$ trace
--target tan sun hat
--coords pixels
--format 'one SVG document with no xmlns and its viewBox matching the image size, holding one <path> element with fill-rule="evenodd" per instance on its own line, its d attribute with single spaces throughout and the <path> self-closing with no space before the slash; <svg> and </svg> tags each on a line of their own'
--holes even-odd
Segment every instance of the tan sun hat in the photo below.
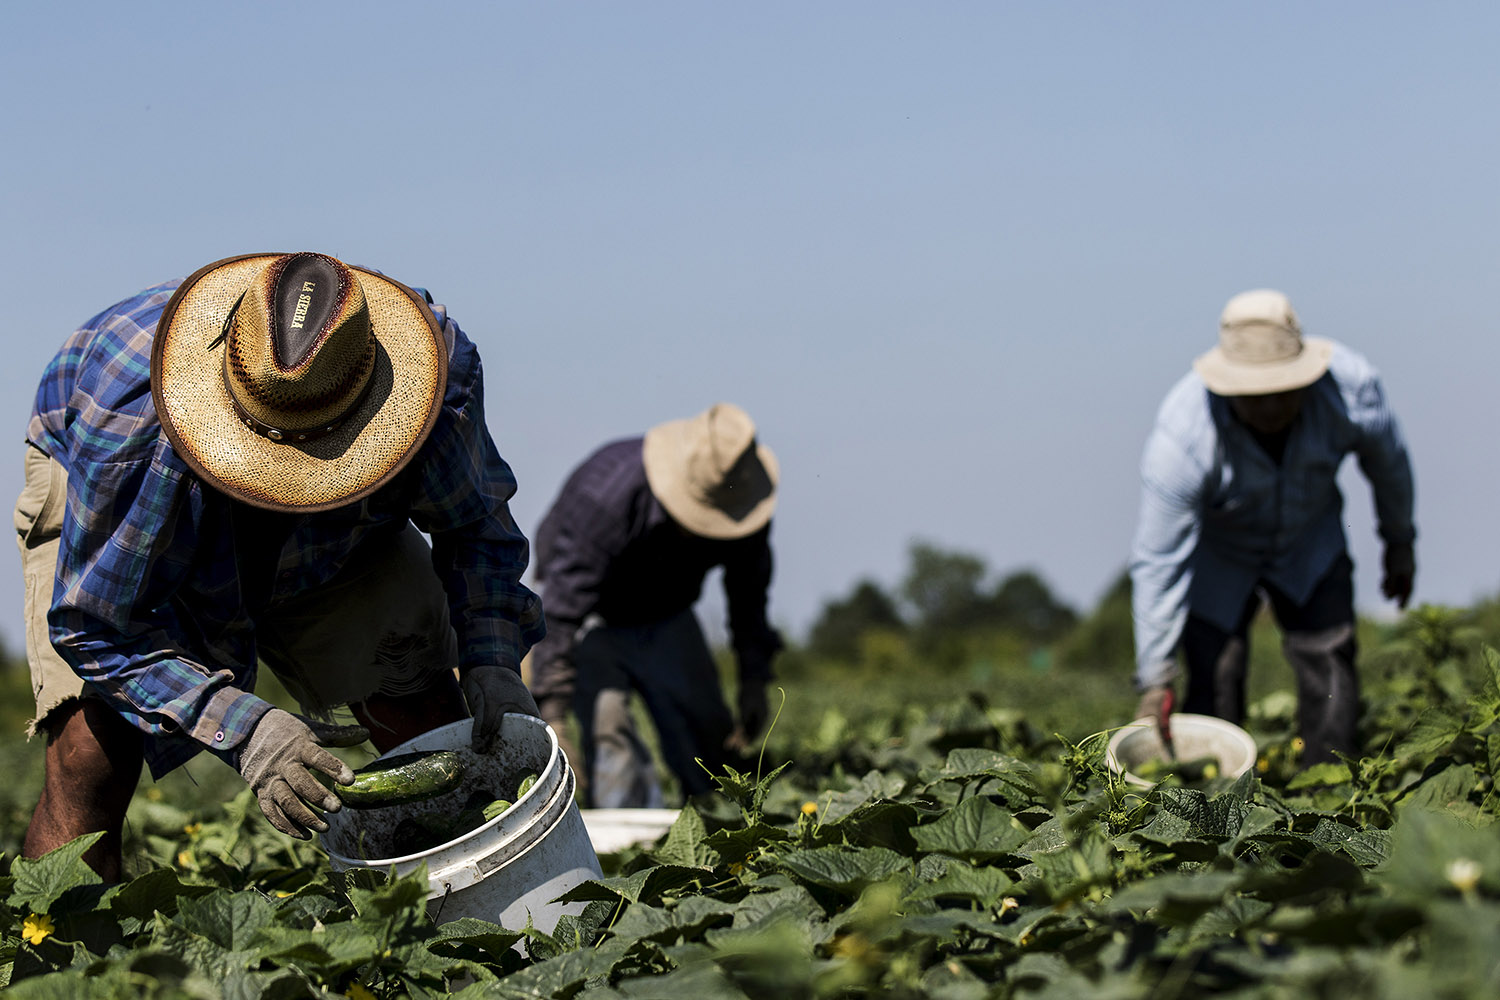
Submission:
<svg viewBox="0 0 1500 1000">
<path fill-rule="evenodd" d="M 1319 338 L 1303 336 L 1297 317 L 1284 293 L 1271 290 L 1252 290 L 1235 295 L 1226 305 L 1220 319 L 1219 345 L 1195 359 L 1193 367 L 1210 391 L 1221 396 L 1265 395 L 1302 388 L 1318 380 L 1328 368 L 1333 348 L 1332 342 Z"/>
<path fill-rule="evenodd" d="M 360 499 L 390 480 L 415 455 L 437 419 L 447 379 L 447 349 L 437 320 L 421 296 L 400 283 L 319 253 L 237 255 L 208 265 L 186 279 L 166 305 L 155 334 L 151 365 L 152 397 L 163 428 L 177 453 L 205 480 L 234 499 L 273 511 L 310 512 L 342 506 Z"/>
<path fill-rule="evenodd" d="M 756 427 L 746 411 L 731 403 L 718 403 L 696 416 L 657 425 L 644 434 L 643 464 L 651 491 L 673 519 L 693 533 L 714 539 L 735 539 L 755 533 L 770 521 L 775 505 L 779 468 L 773 452 L 756 441 Z"/>
</svg>

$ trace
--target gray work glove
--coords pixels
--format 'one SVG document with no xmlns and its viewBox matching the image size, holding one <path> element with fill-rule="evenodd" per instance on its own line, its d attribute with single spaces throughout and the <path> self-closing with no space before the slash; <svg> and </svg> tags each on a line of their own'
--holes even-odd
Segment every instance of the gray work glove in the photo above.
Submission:
<svg viewBox="0 0 1500 1000">
<path fill-rule="evenodd" d="M 489 753 L 496 745 L 503 714 L 513 712 L 540 717 L 537 704 L 516 670 L 497 665 L 480 665 L 464 671 L 461 676 L 460 685 L 474 722 L 471 745 L 476 753 Z"/>
<path fill-rule="evenodd" d="M 324 773 L 340 784 L 351 784 L 355 775 L 349 765 L 323 748 L 317 736 L 307 723 L 289 712 L 273 708 L 263 716 L 247 738 L 235 762 L 237 770 L 255 792 L 260 806 L 267 819 L 277 830 L 299 839 L 309 839 L 312 831 L 322 832 L 328 829 L 327 823 L 309 805 L 316 805 L 329 812 L 336 812 L 343 806 L 336 794 L 314 777 L 309 768 Z"/>
</svg>

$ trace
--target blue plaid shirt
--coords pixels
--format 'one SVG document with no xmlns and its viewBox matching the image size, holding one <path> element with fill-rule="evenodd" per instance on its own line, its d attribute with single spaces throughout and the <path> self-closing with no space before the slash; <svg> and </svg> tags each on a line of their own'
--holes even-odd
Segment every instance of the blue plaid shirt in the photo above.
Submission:
<svg viewBox="0 0 1500 1000">
<path fill-rule="evenodd" d="M 1189 612 L 1227 631 L 1233 630 L 1258 583 L 1267 581 L 1301 604 L 1347 548 L 1337 476 L 1341 462 L 1352 453 L 1371 485 L 1379 534 L 1386 543 L 1409 543 L 1415 538 L 1413 477 L 1406 447 L 1376 371 L 1361 354 L 1336 343 L 1327 373 L 1307 389 L 1278 464 L 1232 414 L 1227 398 L 1210 393 L 1194 371 L 1183 377 L 1165 398 L 1141 459 L 1142 497 L 1131 562 L 1138 688 L 1167 683 L 1176 677 L 1175 651 Z"/>
<path fill-rule="evenodd" d="M 268 599 L 281 600 L 328 582 L 364 540 L 392 535 L 410 521 L 431 537 L 434 565 L 447 592 L 463 668 L 488 663 L 517 669 L 521 656 L 544 633 L 540 601 L 519 581 L 529 558 L 528 544 L 508 511 L 516 480 L 492 441 L 484 420 L 481 363 L 476 349 L 441 305 L 432 306 L 447 340 L 450 362 L 445 399 L 435 427 L 416 458 L 396 478 L 362 501 L 331 511 L 287 517 L 290 536 L 278 553 L 250 552 L 236 542 L 235 521 L 253 512 L 203 483 L 174 451 L 158 421 L 150 389 L 150 358 L 155 327 L 180 279 L 150 288 L 105 310 L 69 337 L 42 376 L 27 434 L 28 441 L 58 460 L 68 471 L 68 496 L 49 622 L 51 642 L 88 684 L 147 735 L 146 759 L 157 777 L 207 748 L 227 757 L 271 706 L 253 694 L 257 662 L 253 608 Z M 250 581 L 240 568 L 258 556 L 266 579 Z"/>
</svg>

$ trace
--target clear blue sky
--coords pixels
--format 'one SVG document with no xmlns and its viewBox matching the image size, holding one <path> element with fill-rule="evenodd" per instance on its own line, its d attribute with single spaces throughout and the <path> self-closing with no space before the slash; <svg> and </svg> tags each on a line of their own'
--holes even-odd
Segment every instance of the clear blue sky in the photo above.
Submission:
<svg viewBox="0 0 1500 1000">
<path fill-rule="evenodd" d="M 0 498 L 20 490 L 20 443 L 36 377 L 59 341 L 88 316 L 139 288 L 236 252 L 316 249 L 432 289 L 486 356 L 490 426 L 521 481 L 513 512 L 532 531 L 569 470 L 595 446 L 727 398 L 748 408 L 783 465 L 772 616 L 796 636 L 861 575 L 894 586 L 914 537 L 983 555 L 997 574 L 1033 567 L 1070 603 L 1090 607 L 1124 563 L 1137 508 L 1136 462 L 1159 397 L 1213 339 L 1222 302 L 1246 287 L 1288 292 L 1308 332 L 1348 341 L 1380 366 L 1412 447 L 1418 476 L 1418 600 L 1462 604 L 1500 589 L 1496 300 L 1500 297 L 1500 8 L 1492 4 L 862 3 L 180 3 L 13 5 L 0 44 L 4 137 L 0 290 L 6 302 L 0 424 L 11 428 L 15 457 L 0 462 Z M 1361 607 L 1380 607 L 1368 490 L 1344 470 Z M 18 561 L 0 574 L 0 638 L 20 645 Z"/>
</svg>

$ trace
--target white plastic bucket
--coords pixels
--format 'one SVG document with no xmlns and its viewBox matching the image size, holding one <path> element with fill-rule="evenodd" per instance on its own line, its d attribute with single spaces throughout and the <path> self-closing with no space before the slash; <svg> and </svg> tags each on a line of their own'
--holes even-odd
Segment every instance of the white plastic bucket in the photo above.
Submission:
<svg viewBox="0 0 1500 1000">
<path fill-rule="evenodd" d="M 1190 713 L 1177 713 L 1169 717 L 1175 758 L 1188 761 L 1206 757 L 1216 758 L 1221 776 L 1237 778 L 1254 766 L 1257 758 L 1257 747 L 1253 737 L 1237 725 L 1216 717 Z M 1167 761 L 1168 757 L 1155 721 L 1149 718 L 1140 718 L 1115 732 L 1108 743 L 1107 762 L 1112 770 L 1122 775 L 1125 782 L 1135 787 L 1150 788 L 1156 783 L 1133 773 L 1132 769 L 1148 761 Z"/>
<path fill-rule="evenodd" d="M 574 798 L 575 778 L 552 730 L 538 718 L 512 713 L 503 718 L 498 749 L 491 755 L 478 755 L 470 749 L 472 719 L 445 725 L 391 749 L 382 758 L 418 751 L 449 750 L 458 753 L 465 763 L 464 780 L 457 789 L 427 800 L 372 809 L 344 809 L 326 816 L 330 828 L 320 838 L 336 869 L 368 868 L 408 874 L 426 863 L 429 882 L 428 910 L 438 922 L 474 916 L 518 931 L 530 920 L 537 929 L 550 933 L 562 915 L 580 913 L 584 904 L 559 904 L 551 901 L 584 881 L 603 876 Z M 395 845 L 396 828 L 403 819 L 422 816 L 455 817 L 477 791 L 494 798 L 507 797 L 530 772 L 539 778 L 509 811 L 448 842 L 413 853 L 400 853 Z"/>
</svg>

